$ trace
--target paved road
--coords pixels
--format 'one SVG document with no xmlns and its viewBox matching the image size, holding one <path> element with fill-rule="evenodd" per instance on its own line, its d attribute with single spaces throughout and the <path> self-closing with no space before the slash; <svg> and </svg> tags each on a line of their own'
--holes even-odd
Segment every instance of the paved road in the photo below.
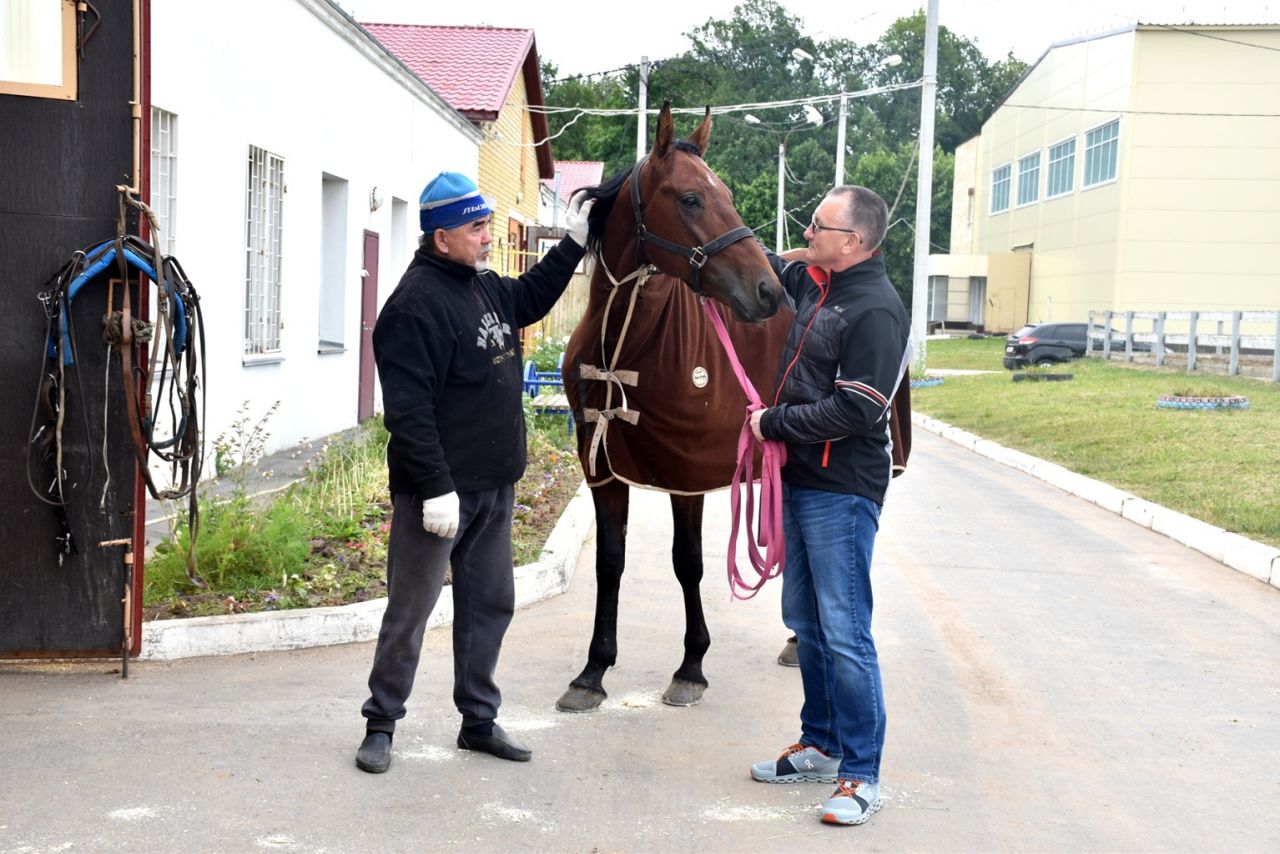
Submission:
<svg viewBox="0 0 1280 854">
<path fill-rule="evenodd" d="M 633 503 L 628 573 L 624 583 L 619 665 L 606 678 L 611 700 L 595 715 L 561 716 L 552 705 L 586 654 L 594 584 L 588 547 L 569 593 L 518 612 L 498 676 L 507 691 L 501 720 L 535 748 L 534 762 L 519 766 L 453 749 L 457 718 L 449 700 L 448 631 L 429 633 L 417 689 L 388 775 L 371 778 L 352 767 L 371 645 L 135 665 L 127 683 L 111 676 L 112 664 L 0 665 L 0 851 L 419 851 L 423 850 L 648 851 L 1280 851 L 1280 669 L 1280 592 L 1095 507 L 921 432 L 908 474 L 893 485 L 877 550 L 877 621 L 890 719 L 884 768 L 886 808 L 863 828 L 828 828 L 813 815 L 829 786 L 762 786 L 747 779 L 746 767 L 793 740 L 799 675 L 772 663 L 783 639 L 776 583 L 751 603 L 729 603 L 721 564 L 727 514 L 725 494 L 710 497 L 705 599 L 713 630 L 707 701 L 693 709 L 667 708 L 656 700 L 680 656 L 679 596 L 665 564 L 669 523 L 663 497 L 646 493 Z"/>
</svg>

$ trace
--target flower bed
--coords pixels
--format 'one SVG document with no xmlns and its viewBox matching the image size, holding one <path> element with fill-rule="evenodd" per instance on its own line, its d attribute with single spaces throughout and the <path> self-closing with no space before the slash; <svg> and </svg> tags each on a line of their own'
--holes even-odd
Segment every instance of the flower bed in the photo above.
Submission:
<svg viewBox="0 0 1280 854">
<path fill-rule="evenodd" d="M 1201 396 L 1170 394 L 1157 397 L 1157 406 L 1161 408 L 1184 410 L 1248 409 L 1251 401 L 1246 397 L 1237 395 L 1225 396 Z"/>
</svg>

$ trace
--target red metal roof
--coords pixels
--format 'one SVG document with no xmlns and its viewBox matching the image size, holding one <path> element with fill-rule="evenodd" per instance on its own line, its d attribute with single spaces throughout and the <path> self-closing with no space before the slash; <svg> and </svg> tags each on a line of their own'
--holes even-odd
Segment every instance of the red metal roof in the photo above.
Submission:
<svg viewBox="0 0 1280 854">
<path fill-rule="evenodd" d="M 442 26 L 374 23 L 360 23 L 362 27 L 457 111 L 475 123 L 497 119 L 519 74 L 523 74 L 529 106 L 540 107 L 544 105 L 534 30 L 483 26 Z M 549 141 L 536 148 L 540 177 L 554 175 Z M 534 111 L 530 116 L 535 141 L 549 136 L 545 113 Z"/>
<path fill-rule="evenodd" d="M 362 23 L 362 26 L 453 107 L 473 120 L 495 120 L 500 111 L 533 43 L 533 30 L 488 27 L 427 26 L 419 25 Z"/>
<path fill-rule="evenodd" d="M 561 200 L 567 203 L 573 192 L 583 187 L 596 185 L 602 182 L 604 167 L 604 163 L 599 161 L 568 161 L 556 160 L 555 165 L 555 171 L 561 173 L 560 196 Z M 547 179 L 543 178 L 542 183 L 550 188 L 554 189 L 555 184 L 554 179 Z"/>
</svg>

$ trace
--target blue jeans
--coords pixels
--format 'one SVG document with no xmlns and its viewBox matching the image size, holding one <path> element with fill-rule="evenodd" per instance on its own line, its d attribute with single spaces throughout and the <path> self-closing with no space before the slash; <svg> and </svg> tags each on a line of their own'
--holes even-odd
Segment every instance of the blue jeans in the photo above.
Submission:
<svg viewBox="0 0 1280 854">
<path fill-rule="evenodd" d="M 801 743 L 840 759 L 840 778 L 877 783 L 885 733 L 885 716 L 880 669 L 871 630 L 873 598 L 869 573 L 881 506 L 866 497 L 784 485 L 783 506 L 786 560 L 783 576 L 782 609 L 785 625 L 796 634 L 804 697 L 801 713 Z"/>
</svg>

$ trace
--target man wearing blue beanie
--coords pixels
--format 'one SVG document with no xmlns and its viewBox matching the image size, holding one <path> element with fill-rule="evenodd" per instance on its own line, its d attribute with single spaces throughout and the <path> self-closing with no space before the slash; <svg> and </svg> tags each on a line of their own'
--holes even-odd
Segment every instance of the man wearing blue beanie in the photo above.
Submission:
<svg viewBox="0 0 1280 854">
<path fill-rule="evenodd" d="M 454 679 L 453 699 L 463 721 L 456 745 L 513 761 L 528 761 L 532 753 L 495 723 L 501 696 L 494 679 L 501 643 L 515 609 L 511 531 L 515 484 L 523 474 L 526 461 L 521 343 L 517 331 L 545 317 L 563 292 L 584 253 L 591 201 L 576 194 L 565 217 L 566 237 L 525 274 L 513 279 L 488 271 L 490 209 L 470 177 L 444 171 L 428 183 L 420 198 L 421 245 L 398 285 L 381 310 L 372 336 L 390 442 L 387 454 L 393 510 L 387 558 L 388 598 L 369 678 L 370 697 L 362 707 L 367 733 L 357 752 L 356 766 L 370 773 L 383 773 L 390 765 L 392 737 L 415 679 L 426 623 L 441 591 L 446 568 L 452 568 Z"/>
</svg>

